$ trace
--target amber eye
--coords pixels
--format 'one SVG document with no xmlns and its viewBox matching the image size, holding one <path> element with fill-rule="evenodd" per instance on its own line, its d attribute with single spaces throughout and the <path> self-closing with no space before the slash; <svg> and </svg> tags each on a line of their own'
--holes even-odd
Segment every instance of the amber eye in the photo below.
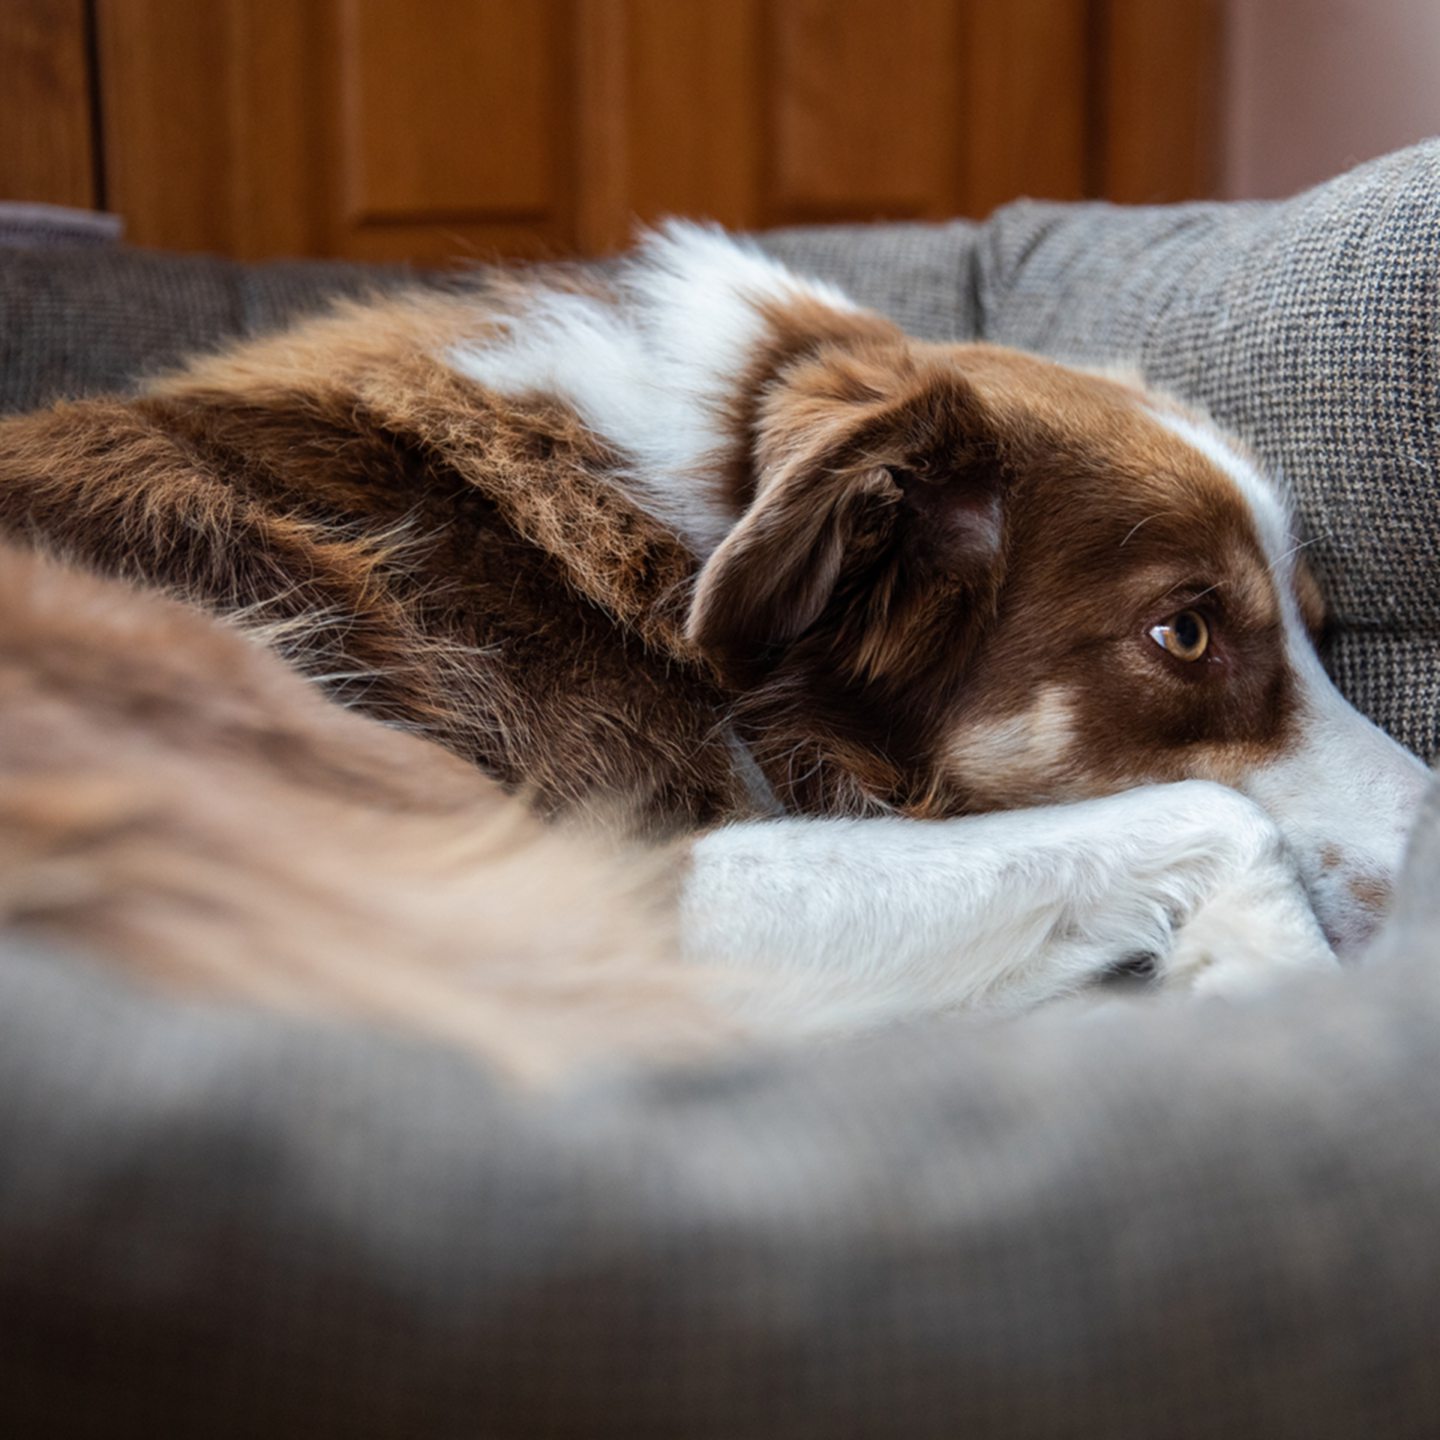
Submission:
<svg viewBox="0 0 1440 1440">
<path fill-rule="evenodd" d="M 1182 661 L 1193 662 L 1203 658 L 1209 646 L 1210 630 L 1204 618 L 1195 610 L 1183 610 L 1147 632 L 1151 638 L 1171 655 Z"/>
</svg>

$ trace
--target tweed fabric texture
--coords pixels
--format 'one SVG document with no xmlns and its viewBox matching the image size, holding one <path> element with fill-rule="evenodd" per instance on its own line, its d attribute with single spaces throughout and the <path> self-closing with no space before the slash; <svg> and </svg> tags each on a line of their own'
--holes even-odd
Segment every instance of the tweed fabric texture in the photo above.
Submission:
<svg viewBox="0 0 1440 1440">
<path fill-rule="evenodd" d="M 0 246 L 23 248 L 52 248 L 81 245 L 94 246 L 114 245 L 123 234 L 123 223 L 118 215 L 39 203 L 0 201 Z"/>
<path fill-rule="evenodd" d="M 416 1437 L 773 1437 L 1090 1439 L 1429 1440 L 1440 1431 L 1440 967 L 1402 948 L 1384 965 L 1248 1002 L 1045 1015 L 995 1028 L 943 1021 L 866 1042 L 680 1073 L 608 1074 L 548 1095 L 510 1089 L 446 1054 L 360 1030 L 294 1024 L 151 998 L 57 956 L 10 954 L 0 969 L 0 1428 L 13 1435 Z M 1433 936 L 1436 892 L 1424 883 L 1409 898 Z M 1430 807 L 1424 880 L 1434 873 L 1438 807 Z"/>
<path fill-rule="evenodd" d="M 1428 759 L 1440 752 L 1440 423 L 1440 144 L 1438 140 L 1386 157 L 1286 203 L 1129 209 L 1027 203 L 1006 208 L 986 226 L 977 256 L 978 327 L 985 338 L 1073 360 L 1134 363 L 1148 381 L 1202 407 L 1251 446 L 1294 493 L 1308 555 L 1332 607 L 1331 669 L 1348 698 Z"/>
<path fill-rule="evenodd" d="M 799 227 L 769 231 L 756 238 L 769 253 L 801 272 L 823 276 L 860 304 L 887 314 L 911 334 L 924 339 L 942 341 L 976 339 L 980 316 L 974 284 L 974 258 L 982 227 L 963 220 L 937 224 L 849 225 Z"/>
<path fill-rule="evenodd" d="M 343 294 L 360 294 L 414 282 L 408 271 L 315 262 L 287 262 L 248 266 L 210 257 L 172 256 L 121 247 L 45 249 L 0 246 L 0 414 L 35 409 L 57 398 L 124 389 L 146 376 L 161 372 L 196 351 L 276 327 Z"/>
</svg>

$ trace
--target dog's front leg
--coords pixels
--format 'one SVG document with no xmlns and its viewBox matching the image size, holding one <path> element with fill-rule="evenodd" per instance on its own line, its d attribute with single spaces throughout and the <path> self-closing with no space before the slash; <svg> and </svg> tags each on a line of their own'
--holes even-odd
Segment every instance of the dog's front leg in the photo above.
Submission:
<svg viewBox="0 0 1440 1440">
<path fill-rule="evenodd" d="M 1277 829 L 1265 813 L 1234 790 L 1189 780 L 1072 804 L 941 821 L 788 819 L 731 826 L 695 842 L 681 909 L 686 952 L 693 958 L 747 970 L 762 964 L 771 974 L 757 992 L 814 1028 L 848 1028 L 903 1015 L 962 1007 L 1012 1012 L 1075 991 L 1136 957 L 1149 957 L 1159 984 L 1205 992 L 1234 992 L 1281 971 L 1334 966 L 1334 958 Z"/>
</svg>

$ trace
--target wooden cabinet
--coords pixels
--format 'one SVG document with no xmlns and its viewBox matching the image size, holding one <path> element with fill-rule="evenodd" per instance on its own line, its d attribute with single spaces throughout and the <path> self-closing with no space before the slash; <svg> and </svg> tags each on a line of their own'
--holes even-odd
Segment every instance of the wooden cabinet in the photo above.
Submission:
<svg viewBox="0 0 1440 1440">
<path fill-rule="evenodd" d="M 0 0 L 0 199 L 16 199 L 93 209 L 99 202 L 97 159 L 93 144 L 91 71 L 86 0 Z"/>
<path fill-rule="evenodd" d="M 64 115 L 75 140 L 51 155 L 0 122 L 0 187 L 10 196 L 102 205 L 123 215 L 132 242 L 253 257 L 284 253 L 430 261 L 465 255 L 598 253 L 623 244 L 635 221 L 675 213 L 713 217 L 733 226 L 980 214 L 1016 195 L 1182 199 L 1210 185 L 1213 118 L 1208 111 L 1219 53 L 1218 0 L 874 0 L 87 0 L 8 0 L 0 28 L 0 78 L 21 73 Z"/>
</svg>

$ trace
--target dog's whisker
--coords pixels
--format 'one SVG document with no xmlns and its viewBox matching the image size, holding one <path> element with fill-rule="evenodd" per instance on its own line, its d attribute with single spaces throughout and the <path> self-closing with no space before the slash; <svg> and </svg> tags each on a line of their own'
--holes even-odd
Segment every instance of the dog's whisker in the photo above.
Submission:
<svg viewBox="0 0 1440 1440">
<path fill-rule="evenodd" d="M 1152 521 L 1160 517 L 1160 511 L 1145 517 L 1134 525 L 1122 540 L 1117 548 L 1123 549 L 1141 528 Z"/>
<path fill-rule="evenodd" d="M 1273 575 L 1277 567 L 1305 549 L 1331 537 L 1327 534 L 1313 536 L 1297 543 L 1267 566 L 1267 572 Z"/>
</svg>

